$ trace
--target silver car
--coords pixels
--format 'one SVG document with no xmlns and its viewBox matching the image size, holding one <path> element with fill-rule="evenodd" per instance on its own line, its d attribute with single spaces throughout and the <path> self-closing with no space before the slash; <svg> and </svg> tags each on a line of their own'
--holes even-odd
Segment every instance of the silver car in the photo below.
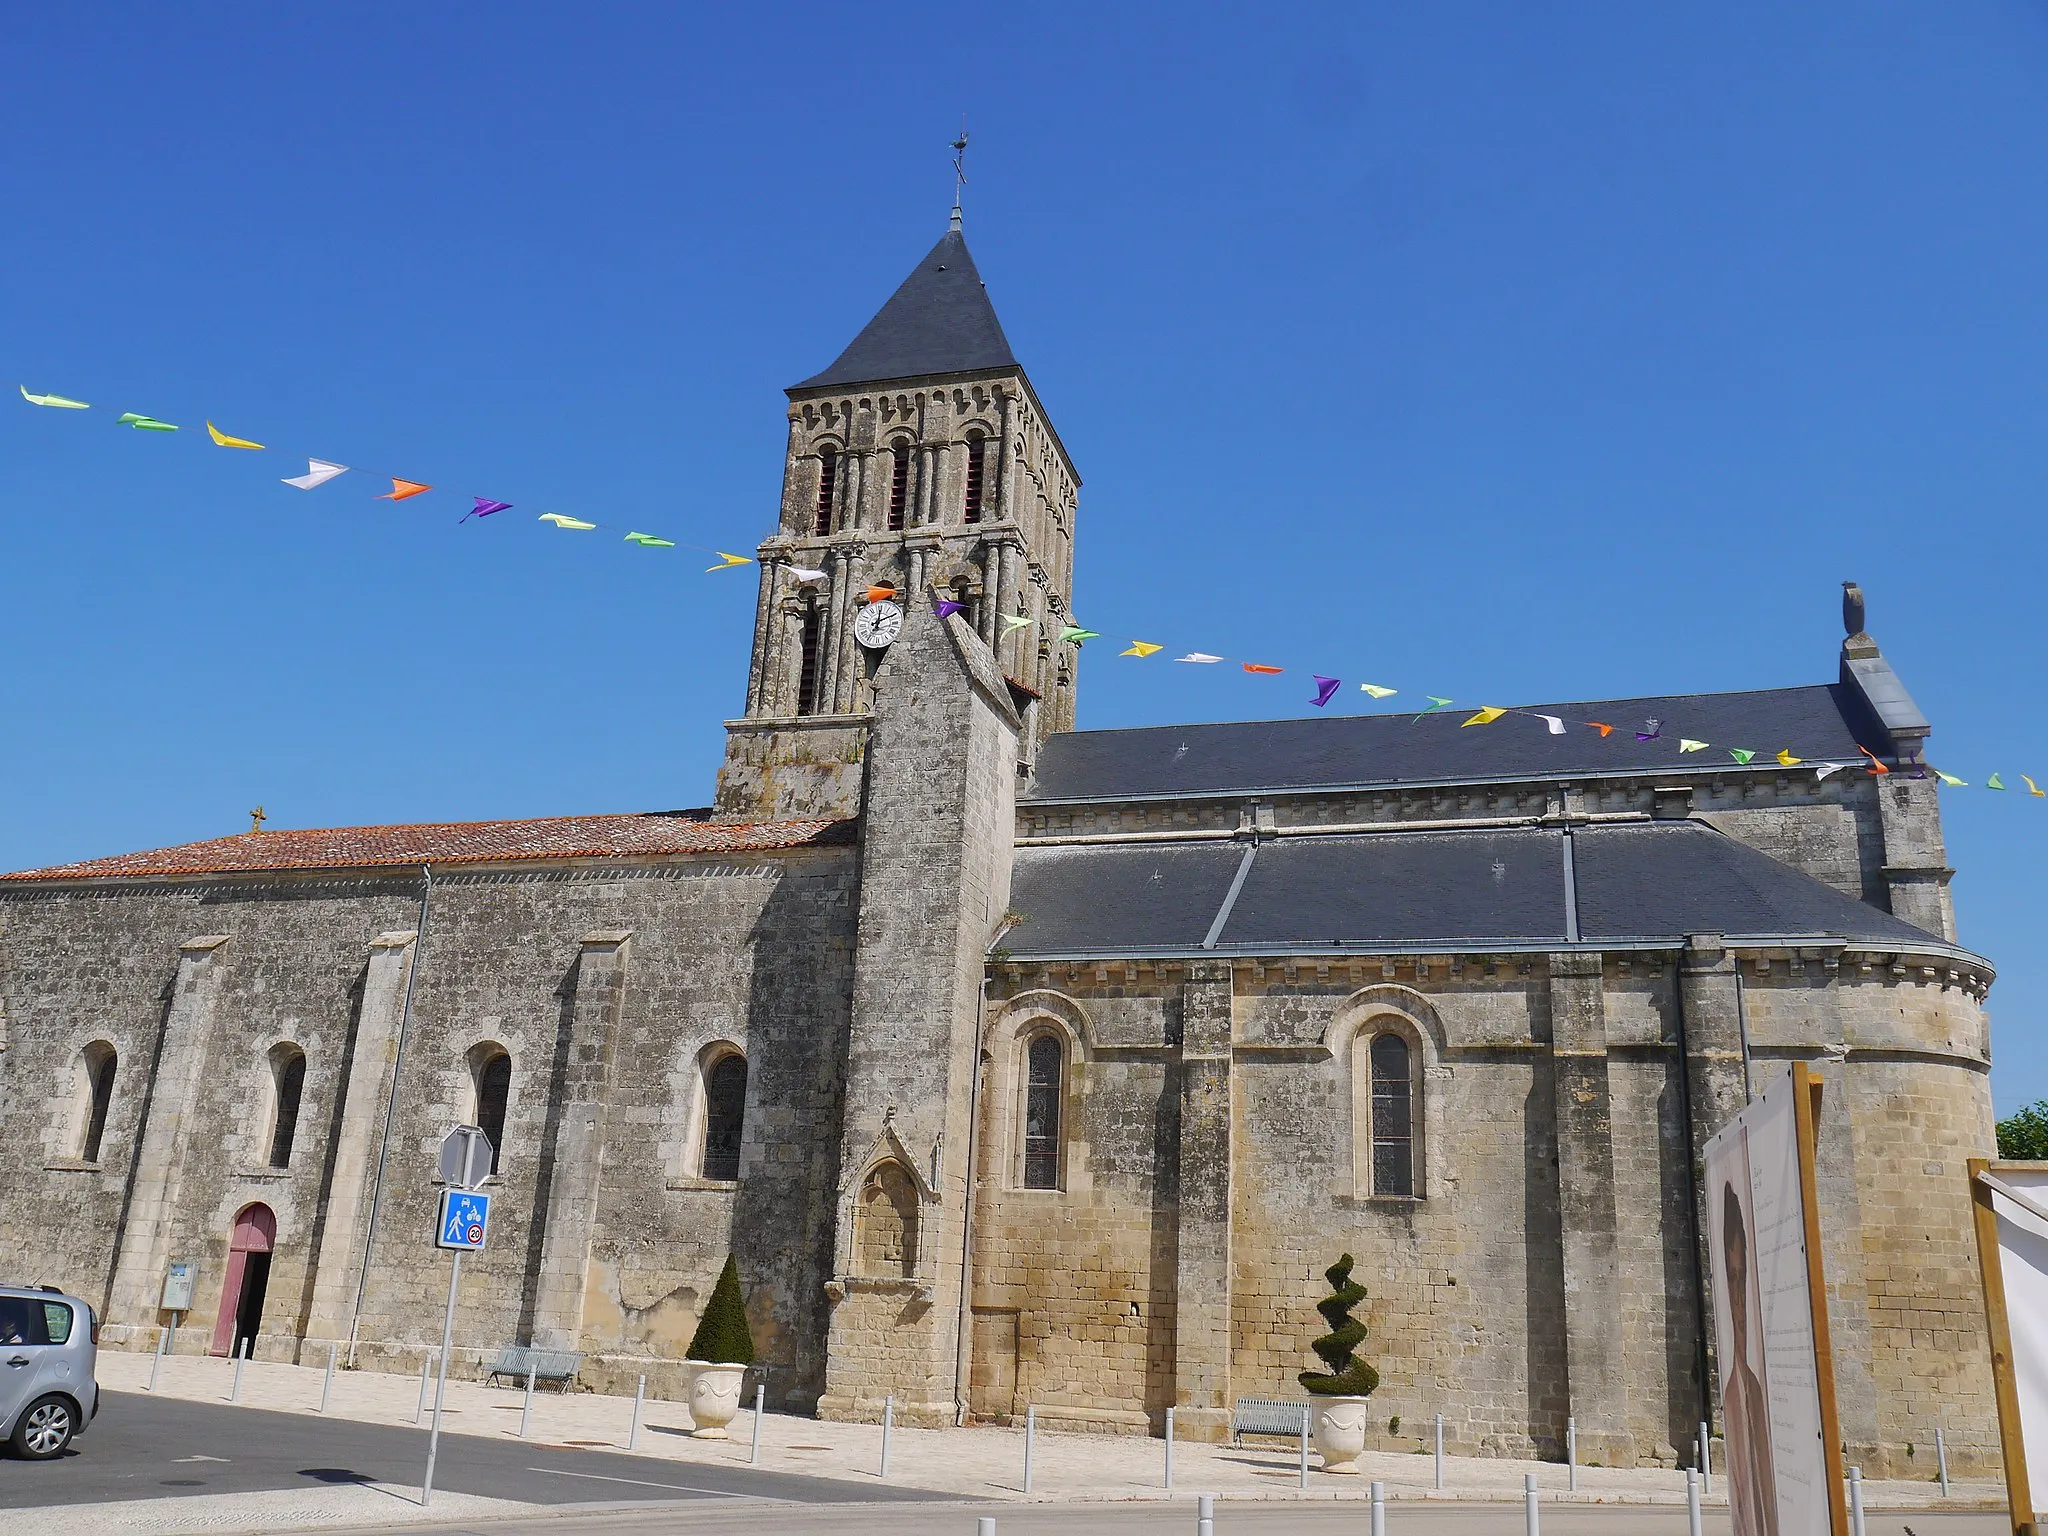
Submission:
<svg viewBox="0 0 2048 1536">
<path fill-rule="evenodd" d="M 99 1401 L 96 1367 L 99 1322 L 89 1303 L 49 1287 L 0 1287 L 0 1435 L 18 1456 L 39 1461 L 59 1455 L 96 1415 Z"/>
</svg>

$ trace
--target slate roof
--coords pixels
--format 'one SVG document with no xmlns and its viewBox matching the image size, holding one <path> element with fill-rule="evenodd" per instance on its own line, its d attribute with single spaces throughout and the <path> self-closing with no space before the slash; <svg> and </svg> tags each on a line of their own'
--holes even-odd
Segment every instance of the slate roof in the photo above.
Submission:
<svg viewBox="0 0 2048 1536">
<path fill-rule="evenodd" d="M 1566 734 L 1551 735 L 1545 723 L 1517 712 L 1484 727 L 1464 728 L 1478 700 L 1423 717 L 1402 713 L 1075 732 L 1051 736 L 1041 751 L 1028 800 L 1133 799 L 1157 796 L 1410 783 L 1473 783 L 1652 771 L 1697 773 L 1733 769 L 1731 746 L 1756 751 L 1761 762 L 1785 747 L 1802 759 L 1860 762 L 1859 744 L 1885 756 L 1893 747 L 1856 690 L 1838 684 L 1768 690 L 1518 706 L 1563 718 Z M 1647 743 L 1634 739 L 1652 717 L 1663 723 L 1660 737 Z M 1680 755 L 1680 737 L 1709 741 L 1708 751 Z M 1608 737 L 1582 723 L 1590 719 L 1616 727 Z"/>
<path fill-rule="evenodd" d="M 791 387 L 791 392 L 821 387 L 878 382 L 921 376 L 1018 367 L 961 231 L 949 229 L 831 366 Z"/>
<path fill-rule="evenodd" d="M 1578 826 L 1571 834 L 1573 879 L 1567 884 L 1564 833 L 1555 827 L 1283 837 L 1258 844 L 1235 896 L 1228 898 L 1251 845 L 1235 841 L 1019 847 L 1010 905 L 1023 916 L 1000 941 L 1012 958 L 1342 951 L 1669 943 L 1707 932 L 1744 940 L 1834 938 L 1895 948 L 1950 949 L 1945 941 L 1809 877 L 1695 820 Z"/>
<path fill-rule="evenodd" d="M 849 821 L 809 820 L 766 823 L 713 822 L 705 810 L 491 821 L 256 832 L 179 846 L 0 875 L 0 882 L 64 881 L 118 877 L 176 876 L 272 871 L 524 862 L 541 860 L 755 852 L 852 843 L 855 824 Z"/>
</svg>

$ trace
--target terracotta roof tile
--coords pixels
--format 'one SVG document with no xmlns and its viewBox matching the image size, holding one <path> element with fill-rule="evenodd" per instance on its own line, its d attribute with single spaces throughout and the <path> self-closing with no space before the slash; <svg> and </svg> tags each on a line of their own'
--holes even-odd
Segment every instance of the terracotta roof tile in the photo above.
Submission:
<svg viewBox="0 0 2048 1536">
<path fill-rule="evenodd" d="M 268 830 L 179 846 L 2 875 L 0 881 L 45 881 L 269 871 L 494 863 L 542 860 L 754 852 L 849 843 L 853 836 L 853 822 L 821 819 L 758 823 L 715 822 L 703 810 L 473 822 L 297 830 Z"/>
</svg>

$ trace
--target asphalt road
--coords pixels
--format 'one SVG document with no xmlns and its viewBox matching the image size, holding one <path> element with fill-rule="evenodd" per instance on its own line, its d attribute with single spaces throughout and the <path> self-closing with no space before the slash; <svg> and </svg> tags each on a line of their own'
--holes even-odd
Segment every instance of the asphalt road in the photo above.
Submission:
<svg viewBox="0 0 2048 1536">
<path fill-rule="evenodd" d="M 0 1460 L 0 1510 L 206 1494 L 226 1494 L 358 1482 L 383 1482 L 418 1487 L 424 1468 L 428 1431 L 107 1391 L 98 1418 L 65 1455 L 47 1463 Z M 911 1490 L 845 1483 L 733 1466 L 685 1464 L 606 1451 L 558 1448 L 507 1438 L 451 1434 L 444 1426 L 437 1462 L 435 1489 L 552 1505 L 704 1499 L 735 1508 L 751 1498 L 836 1503 L 908 1501 L 935 1497 Z"/>
</svg>

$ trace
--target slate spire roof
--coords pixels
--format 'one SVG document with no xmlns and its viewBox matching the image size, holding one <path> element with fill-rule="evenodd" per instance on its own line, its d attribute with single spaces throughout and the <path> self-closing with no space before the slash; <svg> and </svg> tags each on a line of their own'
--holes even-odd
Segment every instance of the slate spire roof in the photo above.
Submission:
<svg viewBox="0 0 2048 1536">
<path fill-rule="evenodd" d="M 831 366 L 793 386 L 791 391 L 887 381 L 906 378 L 1019 367 L 956 221 Z"/>
</svg>

